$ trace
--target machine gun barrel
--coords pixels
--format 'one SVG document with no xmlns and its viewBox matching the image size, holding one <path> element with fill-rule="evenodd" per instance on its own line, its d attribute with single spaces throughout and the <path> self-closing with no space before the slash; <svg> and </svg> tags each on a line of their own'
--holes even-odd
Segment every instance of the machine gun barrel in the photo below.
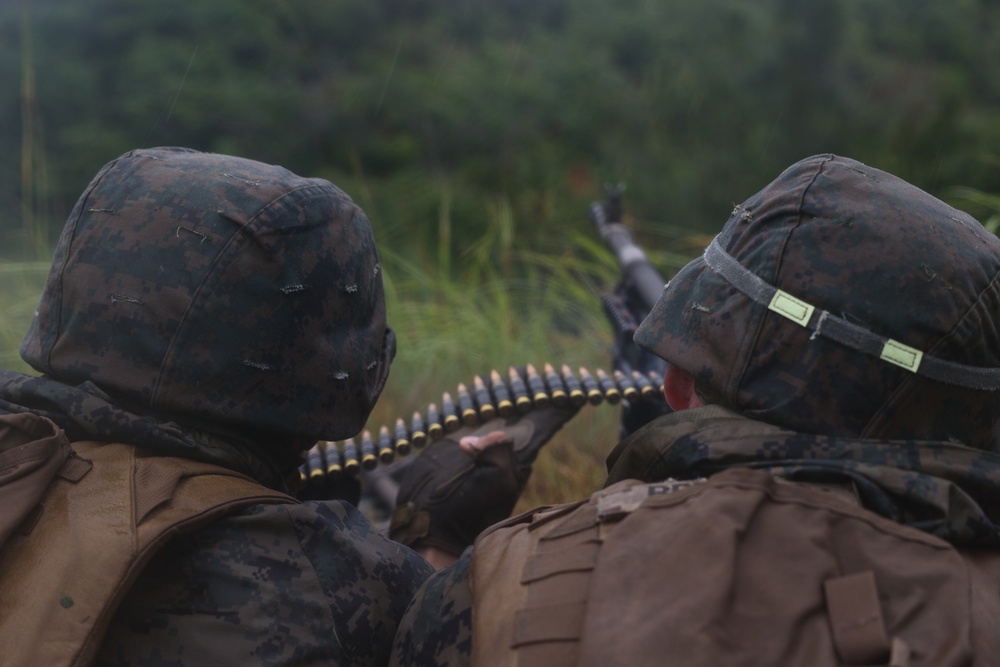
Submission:
<svg viewBox="0 0 1000 667">
<path fill-rule="evenodd" d="M 620 277 L 613 291 L 600 296 L 615 337 L 612 348 L 614 381 L 610 377 L 598 378 L 606 384 L 616 384 L 620 390 L 620 394 L 605 396 L 609 402 L 622 400 L 624 406 L 621 423 L 621 436 L 626 437 L 646 423 L 670 410 L 664 401 L 635 400 L 636 393 L 644 398 L 658 395 L 648 374 L 654 371 L 659 377 L 666 373 L 667 362 L 635 346 L 633 337 L 639 325 L 652 310 L 663 291 L 665 282 L 661 273 L 655 268 L 622 220 L 624 185 L 605 186 L 605 201 L 591 204 L 589 215 L 593 225 L 607 247 L 614 255 L 619 266 Z"/>
<path fill-rule="evenodd" d="M 623 187 L 608 188 L 607 199 L 603 202 L 594 202 L 590 209 L 590 218 L 599 234 L 616 258 L 623 277 L 635 291 L 647 312 L 653 307 L 663 290 L 665 282 L 660 273 L 652 264 L 643 250 L 636 242 L 631 232 L 621 221 L 621 202 Z"/>
</svg>

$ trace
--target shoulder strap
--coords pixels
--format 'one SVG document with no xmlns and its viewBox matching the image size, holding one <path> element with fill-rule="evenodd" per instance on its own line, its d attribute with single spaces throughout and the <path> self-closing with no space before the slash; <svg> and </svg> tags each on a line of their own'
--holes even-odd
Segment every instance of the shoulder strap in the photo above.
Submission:
<svg viewBox="0 0 1000 667">
<path fill-rule="evenodd" d="M 0 547 L 14 531 L 28 532 L 40 515 L 39 503 L 53 479 L 58 475 L 68 478 L 80 478 L 89 470 L 90 464 L 75 455 L 63 431 L 47 418 L 31 413 L 0 414 Z"/>
<path fill-rule="evenodd" d="M 0 646 L 4 647 L 4 665 L 86 665 L 93 659 L 116 607 L 150 558 L 174 535 L 196 529 L 218 517 L 258 503 L 295 503 L 295 498 L 269 489 L 246 477 L 222 467 L 185 459 L 145 456 L 135 446 L 82 442 L 72 444 L 77 455 L 94 463 L 91 471 L 76 482 L 59 478 L 50 487 L 42 502 L 44 511 L 29 535 L 12 537 L 0 552 Z"/>
</svg>

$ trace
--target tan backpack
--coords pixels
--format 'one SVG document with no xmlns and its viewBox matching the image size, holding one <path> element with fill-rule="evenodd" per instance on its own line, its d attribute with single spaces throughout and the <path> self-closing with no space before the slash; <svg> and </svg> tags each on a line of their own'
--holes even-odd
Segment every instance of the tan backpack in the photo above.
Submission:
<svg viewBox="0 0 1000 667">
<path fill-rule="evenodd" d="M 146 563 L 173 535 L 193 530 L 224 514 L 258 503 L 294 503 L 298 501 L 226 468 L 181 458 L 151 456 L 130 445 L 92 442 L 69 443 L 62 431 L 46 418 L 30 414 L 0 416 L 0 532 L 0 569 L 0 664 L 7 666 L 85 665 L 93 660 L 113 613 Z"/>
<path fill-rule="evenodd" d="M 30 413 L 0 415 L 0 548 L 17 530 L 24 534 L 28 533 L 41 514 L 40 501 L 51 481 L 58 476 L 71 480 L 78 480 L 90 470 L 91 463 L 76 456 L 62 431 L 49 419 Z"/>
<path fill-rule="evenodd" d="M 483 533 L 475 545 L 472 568 L 474 664 L 530 667 L 652 665 L 732 667 L 883 665 L 900 667 L 969 665 L 1000 664 L 1000 557 L 996 551 L 962 554 L 943 540 L 888 520 L 858 506 L 852 491 L 846 487 L 791 483 L 751 469 L 731 469 L 705 480 L 648 484 L 627 480 L 594 494 L 588 501 L 523 515 Z"/>
</svg>

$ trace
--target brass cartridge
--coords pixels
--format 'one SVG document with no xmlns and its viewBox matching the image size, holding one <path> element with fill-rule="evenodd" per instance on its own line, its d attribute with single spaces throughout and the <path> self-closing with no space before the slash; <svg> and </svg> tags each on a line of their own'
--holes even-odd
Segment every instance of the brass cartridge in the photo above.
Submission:
<svg viewBox="0 0 1000 667">
<path fill-rule="evenodd" d="M 414 411 L 410 428 L 410 438 L 414 447 L 420 449 L 426 445 L 428 436 L 425 423 L 423 418 L 419 411 Z"/>
<path fill-rule="evenodd" d="M 320 478 L 324 475 L 324 467 L 320 445 L 318 443 L 308 450 L 306 460 L 299 473 L 304 473 L 309 480 Z"/>
<path fill-rule="evenodd" d="M 449 433 L 456 431 L 461 425 L 461 421 L 458 416 L 456 406 L 449 392 L 444 392 L 442 396 L 442 421 L 445 431 Z"/>
<path fill-rule="evenodd" d="M 546 390 L 544 382 L 533 365 L 527 363 L 526 367 L 527 385 L 529 389 L 532 401 L 535 407 L 539 409 L 545 409 L 551 401 L 551 399 Z"/>
<path fill-rule="evenodd" d="M 411 443 L 405 421 L 401 418 L 397 418 L 394 434 L 394 448 L 396 453 L 402 456 L 407 455 L 411 449 Z"/>
<path fill-rule="evenodd" d="M 570 400 L 575 406 L 580 407 L 588 401 L 586 393 L 583 391 L 582 386 L 578 378 L 574 375 L 569 366 L 564 364 L 562 367 L 562 378 L 564 383 L 567 388 Z"/>
<path fill-rule="evenodd" d="M 615 383 L 607 374 L 603 369 L 595 369 L 597 383 L 607 402 L 612 405 L 620 403 L 622 396 L 621 392 L 618 388 Z"/>
<path fill-rule="evenodd" d="M 478 413 L 474 407 L 472 397 L 466 385 L 460 382 L 457 387 L 457 395 L 458 409 L 462 422 L 466 426 L 476 426 L 479 422 Z"/>
<path fill-rule="evenodd" d="M 580 367 L 579 370 L 580 381 L 589 403 L 593 405 L 600 405 L 604 399 L 604 395 L 597 382 L 585 367 Z"/>
<path fill-rule="evenodd" d="M 632 379 L 621 370 L 615 369 L 614 374 L 615 382 L 623 398 L 630 402 L 634 402 L 640 398 L 640 393 Z"/>
<path fill-rule="evenodd" d="M 343 441 L 341 450 L 343 457 L 343 463 L 344 469 L 348 474 L 356 475 L 360 470 L 360 463 L 358 457 L 358 451 L 353 437 Z"/>
<path fill-rule="evenodd" d="M 499 372 L 495 369 L 491 371 L 491 390 L 496 403 L 497 412 L 504 418 L 509 417 L 514 411 L 514 405 L 511 399 L 509 391 L 507 387 L 503 382 L 502 378 Z"/>
<path fill-rule="evenodd" d="M 544 365 L 544 377 L 548 390 L 549 395 L 556 406 L 561 407 L 565 406 L 569 401 L 569 396 L 565 385 L 562 379 L 549 362 Z"/>
<path fill-rule="evenodd" d="M 445 432 L 441 421 L 440 414 L 436 405 L 432 403 L 428 405 L 427 414 L 427 434 L 431 440 L 436 440 L 441 438 Z"/>
<path fill-rule="evenodd" d="M 517 411 L 523 414 L 531 410 L 532 406 L 532 402 L 528 394 L 526 386 L 518 371 L 514 367 L 510 367 L 508 371 L 508 385 Z"/>
<path fill-rule="evenodd" d="M 388 427 L 384 425 L 380 427 L 378 439 L 377 448 L 379 462 L 385 464 L 392 463 L 395 458 L 395 451 Z"/>
<path fill-rule="evenodd" d="M 337 476 L 343 472 L 343 465 L 342 456 L 340 451 L 334 442 L 328 441 L 322 441 L 322 449 L 326 466 L 326 474 L 330 476 Z"/>
<path fill-rule="evenodd" d="M 654 371 L 649 371 L 648 376 L 651 382 L 661 396 L 664 394 L 664 378 Z"/>
<path fill-rule="evenodd" d="M 372 435 L 369 430 L 364 430 L 361 437 L 360 449 L 361 461 L 361 465 L 364 470 L 372 470 L 378 465 L 378 459 L 375 446 Z"/>
<path fill-rule="evenodd" d="M 496 408 L 493 404 L 489 389 L 480 375 L 475 375 L 474 380 L 473 395 L 475 403 L 477 406 L 480 419 L 484 422 L 492 420 L 496 414 Z"/>
<path fill-rule="evenodd" d="M 656 389 L 655 389 L 647 376 L 638 371 L 633 370 L 631 375 L 635 385 L 638 389 L 642 397 L 647 400 L 653 400 L 657 395 Z"/>
</svg>

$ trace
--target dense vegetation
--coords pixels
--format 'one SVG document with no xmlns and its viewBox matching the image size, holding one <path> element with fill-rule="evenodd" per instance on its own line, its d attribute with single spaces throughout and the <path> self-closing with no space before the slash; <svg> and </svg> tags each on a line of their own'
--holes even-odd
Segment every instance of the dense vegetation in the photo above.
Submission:
<svg viewBox="0 0 1000 667">
<path fill-rule="evenodd" d="M 499 365 L 568 355 L 596 366 L 604 360 L 605 330 L 593 293 L 614 271 L 587 229 L 586 206 L 608 181 L 627 182 L 630 220 L 668 274 L 722 223 L 730 209 L 799 157 L 829 150 L 891 171 L 985 219 L 1000 209 L 991 193 L 1000 192 L 1000 8 L 998 0 L 757 0 L 503 0 L 464 2 L 441 0 L 213 0 L 209 2 L 136 2 L 128 0 L 24 0 L 0 4 L 0 232 L 6 256 L 43 261 L 76 196 L 102 164 L 132 147 L 182 145 L 280 163 L 302 174 L 325 176 L 347 190 L 370 214 L 385 257 L 395 323 L 404 340 L 388 411 L 426 396 L 426 375 L 434 372 L 436 389 Z M 30 314 L 31 291 L 8 310 L 5 326 L 14 330 Z"/>
<path fill-rule="evenodd" d="M 463 3 L 440 0 L 214 0 L 210 2 L 151 3 L 126 0 L 24 0 L 0 6 L 0 116 L 0 208 L 6 228 L 18 227 L 20 210 L 56 227 L 98 166 L 132 147 L 171 144 L 234 153 L 283 164 L 302 173 L 326 175 L 366 200 L 387 244 L 435 253 L 438 222 L 444 213 L 451 217 L 451 243 L 458 249 L 478 239 L 496 207 L 509 207 L 519 233 L 552 241 L 554 227 L 577 225 L 582 202 L 597 195 L 602 180 L 626 180 L 633 212 L 653 227 L 670 223 L 711 231 L 733 201 L 741 200 L 791 161 L 815 152 L 839 152 L 894 172 L 933 192 L 958 185 L 984 189 L 1000 183 L 1000 4 L 995 0 L 812 0 L 702 0 L 503 0 Z M 22 138 L 31 164 L 20 163 Z"/>
</svg>

